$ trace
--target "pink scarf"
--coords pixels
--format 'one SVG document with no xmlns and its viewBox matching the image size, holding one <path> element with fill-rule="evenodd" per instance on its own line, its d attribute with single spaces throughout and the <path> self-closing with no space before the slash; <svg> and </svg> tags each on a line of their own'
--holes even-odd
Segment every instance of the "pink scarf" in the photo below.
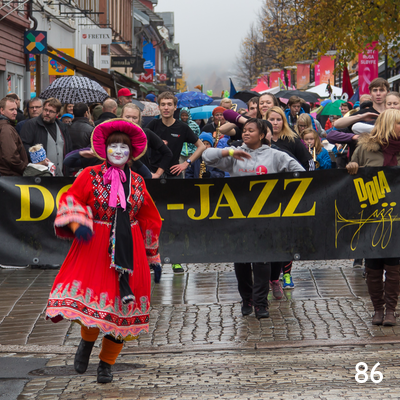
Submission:
<svg viewBox="0 0 400 400">
<path fill-rule="evenodd" d="M 109 204 L 112 207 L 117 207 L 117 194 L 119 197 L 121 206 L 125 211 L 126 207 L 126 202 L 124 189 L 122 183 L 126 181 L 126 177 L 125 173 L 122 169 L 113 166 L 109 166 L 104 174 L 103 179 L 104 184 L 108 184 L 111 183 L 110 197 Z"/>
</svg>

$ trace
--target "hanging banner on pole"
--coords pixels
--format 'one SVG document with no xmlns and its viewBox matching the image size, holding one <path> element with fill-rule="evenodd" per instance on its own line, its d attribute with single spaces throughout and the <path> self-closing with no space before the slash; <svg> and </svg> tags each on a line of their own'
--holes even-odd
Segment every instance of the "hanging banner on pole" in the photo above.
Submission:
<svg viewBox="0 0 400 400">
<path fill-rule="evenodd" d="M 359 56 L 358 68 L 359 84 L 359 95 L 365 94 L 369 94 L 369 86 L 372 80 L 378 77 L 379 72 L 378 69 L 379 52 L 375 48 L 378 42 L 374 42 L 366 47 L 366 53 L 360 53 Z"/>
</svg>

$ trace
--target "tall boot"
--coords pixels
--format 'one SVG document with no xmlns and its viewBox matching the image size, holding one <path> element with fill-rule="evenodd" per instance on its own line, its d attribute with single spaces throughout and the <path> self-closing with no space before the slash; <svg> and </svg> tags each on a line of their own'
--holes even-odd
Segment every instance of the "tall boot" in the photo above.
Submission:
<svg viewBox="0 0 400 400">
<path fill-rule="evenodd" d="M 77 351 L 75 355 L 74 364 L 74 368 L 78 373 L 82 374 L 86 371 L 88 366 L 91 353 L 96 340 L 99 334 L 99 328 L 89 328 L 81 325 L 81 334 L 82 338 L 79 344 Z"/>
<path fill-rule="evenodd" d="M 375 313 L 372 320 L 372 325 L 382 325 L 384 316 L 384 303 L 385 305 L 384 296 L 383 270 L 377 269 L 366 268 L 366 280 L 369 293 L 374 309 Z"/>
<path fill-rule="evenodd" d="M 396 317 L 395 312 L 400 292 L 400 265 L 389 266 L 385 264 L 384 266 L 386 273 L 385 285 L 385 289 L 384 297 L 386 305 L 386 314 L 382 324 L 385 326 L 392 326 L 396 325 Z"/>
</svg>

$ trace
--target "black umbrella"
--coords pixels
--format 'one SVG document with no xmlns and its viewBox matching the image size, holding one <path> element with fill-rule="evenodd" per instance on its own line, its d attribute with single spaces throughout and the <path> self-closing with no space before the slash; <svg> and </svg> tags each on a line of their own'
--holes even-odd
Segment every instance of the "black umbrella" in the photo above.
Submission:
<svg viewBox="0 0 400 400">
<path fill-rule="evenodd" d="M 74 104 L 79 102 L 88 103 L 103 102 L 109 95 L 97 82 L 85 77 L 71 76 L 65 76 L 57 79 L 41 93 L 39 97 L 42 99 L 47 99 L 51 97 L 57 98 L 61 103 L 72 103 Z"/>
<path fill-rule="evenodd" d="M 296 96 L 301 98 L 307 102 L 311 102 L 314 103 L 319 101 L 318 95 L 315 94 L 315 93 L 299 91 L 300 90 L 282 90 L 275 94 L 275 97 L 288 99 L 293 96 Z"/>
<path fill-rule="evenodd" d="M 244 90 L 236 93 L 233 97 L 233 98 L 242 100 L 243 102 L 247 103 L 251 98 L 256 97 L 260 97 L 260 95 L 258 92 L 246 90 Z"/>
</svg>

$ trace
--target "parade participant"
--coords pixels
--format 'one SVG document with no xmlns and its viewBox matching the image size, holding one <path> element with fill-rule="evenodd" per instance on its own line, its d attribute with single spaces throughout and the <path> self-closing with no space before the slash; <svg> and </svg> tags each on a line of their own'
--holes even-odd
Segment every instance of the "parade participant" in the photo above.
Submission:
<svg viewBox="0 0 400 400">
<path fill-rule="evenodd" d="M 343 118 L 349 111 L 353 109 L 353 107 L 351 103 L 347 102 L 340 104 L 340 111 Z"/>
<path fill-rule="evenodd" d="M 386 109 L 395 109 L 400 110 L 400 93 L 398 92 L 389 92 L 386 97 L 385 101 L 385 105 Z"/>
<path fill-rule="evenodd" d="M 220 102 L 220 107 L 222 107 L 226 109 L 231 109 L 232 107 L 232 100 L 228 98 L 223 98 Z"/>
<path fill-rule="evenodd" d="M 312 119 L 310 115 L 303 113 L 305 114 L 302 114 L 298 117 L 297 122 L 294 127 L 294 130 L 297 134 L 299 138 L 301 137 L 301 133 L 306 129 L 313 129 Z"/>
<path fill-rule="evenodd" d="M 68 172 L 63 169 L 64 158 L 72 149 L 72 145 L 68 130 L 66 125 L 59 121 L 57 117 L 61 108 L 61 103 L 56 98 L 48 98 L 43 105 L 43 111 L 41 115 L 26 122 L 23 127 L 20 135 L 26 149 L 27 153 L 31 147 L 38 143 L 42 144 L 46 152 L 49 159 L 53 161 L 56 167 L 56 176 L 62 176 Z"/>
<path fill-rule="evenodd" d="M 154 132 L 147 128 L 143 128 L 147 138 L 147 150 L 141 159 L 144 165 L 151 171 L 152 179 L 158 179 L 170 165 L 173 156 L 171 151 L 164 143 Z M 130 103 L 123 105 L 121 112 L 121 117 L 129 120 L 140 126 L 142 125 L 142 118 L 140 109 L 137 105 Z M 153 163 L 156 155 L 160 155 L 161 157 L 157 165 Z"/>
<path fill-rule="evenodd" d="M 246 114 L 247 117 L 250 118 L 257 118 L 259 101 L 259 97 L 257 95 L 249 100 L 247 104 L 248 108 L 248 112 Z"/>
<path fill-rule="evenodd" d="M 211 167 L 206 165 L 201 156 L 186 170 L 186 174 L 185 179 L 192 179 L 219 178 L 223 178 L 225 175 L 224 171 L 220 170 L 221 169 Z M 214 147 L 214 139 L 211 134 L 207 132 L 203 132 L 198 138 L 202 141 L 206 148 L 210 148 Z"/>
<path fill-rule="evenodd" d="M 200 133 L 200 129 L 198 125 L 192 120 L 191 114 L 189 108 L 186 107 L 182 107 L 180 111 L 179 116 L 180 120 L 185 123 L 189 125 L 190 129 L 199 137 Z M 182 163 L 186 161 L 195 151 L 197 147 L 193 144 L 189 144 L 191 143 L 184 142 L 182 148 L 181 154 L 180 155 L 179 162 Z M 183 173 L 185 174 L 185 170 Z"/>
<path fill-rule="evenodd" d="M 92 134 L 92 146 L 96 156 L 105 161 L 100 165 L 83 169 L 69 190 L 61 196 L 55 223 L 56 236 L 67 239 L 74 238 L 71 248 L 54 282 L 48 302 L 46 317 L 54 322 L 66 319 L 79 322 L 82 338 L 75 356 L 74 367 L 79 374 L 86 371 L 93 346 L 100 332 L 104 334 L 97 373 L 97 383 L 107 383 L 113 380 L 111 368 L 122 348 L 123 341 L 135 339 L 141 333 L 149 329 L 150 292 L 151 286 L 149 265 L 159 265 L 158 240 L 161 227 L 161 218 L 154 203 L 147 190 L 143 179 L 129 168 L 129 159 L 139 159 L 146 150 L 146 136 L 140 127 L 122 119 L 113 119 L 97 126 Z"/>
<path fill-rule="evenodd" d="M 182 172 L 188 168 L 190 164 L 198 159 L 201 155 L 205 148 L 201 141 L 190 128 L 187 124 L 174 118 L 174 113 L 177 107 L 177 98 L 170 92 L 163 92 L 158 97 L 158 105 L 162 119 L 156 119 L 150 122 L 147 127 L 159 136 L 169 148 L 172 152 L 173 156 L 170 166 L 163 173 L 162 177 L 172 179 L 183 179 Z M 179 159 L 182 147 L 184 142 L 193 143 L 197 148 L 195 152 L 183 163 L 179 163 Z M 183 274 L 184 270 L 180 264 L 172 264 L 172 269 L 175 274 Z M 160 160 L 160 156 L 154 158 L 155 165 L 159 165 Z"/>
<path fill-rule="evenodd" d="M 352 157 L 351 161 L 346 167 L 350 174 L 357 174 L 359 167 L 396 167 L 400 165 L 400 111 L 395 109 L 391 109 L 385 111 L 379 116 L 371 133 L 367 134 L 361 135 L 358 141 L 358 145 Z M 400 289 L 400 258 L 386 258 L 378 259 L 374 259 L 365 259 L 366 280 L 369 293 L 374 309 L 374 315 L 372 321 L 372 325 L 379 325 L 392 326 L 396 325 L 396 318 L 395 311 L 397 306 Z M 385 274 L 385 280 L 382 278 Z"/>
<path fill-rule="evenodd" d="M 299 138 L 297 138 L 296 133 L 290 129 L 284 113 L 279 107 L 272 107 L 267 111 L 266 118 L 272 124 L 273 132 L 271 142 L 282 149 L 290 152 L 300 163 L 306 170 L 314 170 L 314 164 L 311 156 Z"/>
<path fill-rule="evenodd" d="M 279 102 L 273 94 L 267 93 L 265 94 L 264 94 L 259 97 L 258 110 L 257 118 L 264 119 L 266 119 L 266 114 L 269 109 L 275 106 L 275 107 L 279 107 Z"/>
<path fill-rule="evenodd" d="M 272 135 L 272 126 L 268 121 L 252 118 L 245 123 L 243 130 L 243 145 L 239 148 L 232 147 L 223 149 L 209 148 L 203 154 L 205 164 L 228 172 L 232 176 L 245 176 L 254 175 L 259 167 L 263 167 L 264 173 L 276 173 L 281 172 L 304 171 L 303 167 L 294 159 L 284 152 L 272 149 L 269 145 L 269 139 Z M 271 262 L 263 263 L 234 263 L 235 272 L 238 283 L 238 288 L 242 301 L 242 312 L 244 316 L 252 313 L 254 304 L 255 314 L 258 319 L 269 317 L 268 304 L 268 295 L 271 270 Z"/>
<path fill-rule="evenodd" d="M 212 113 L 213 117 L 213 122 L 207 124 L 203 127 L 202 132 L 207 132 L 211 133 L 214 135 L 218 126 L 223 126 L 226 122 L 223 113 L 227 109 L 221 106 L 219 106 L 215 108 L 214 109 Z"/>
<path fill-rule="evenodd" d="M 297 118 L 299 117 L 301 110 L 303 114 L 305 110 L 302 110 L 301 103 L 301 99 L 297 96 L 291 96 L 287 104 L 288 108 L 285 111 L 285 115 L 287 119 L 289 127 L 294 130 L 294 128 L 297 122 Z"/>
<path fill-rule="evenodd" d="M 17 106 L 14 99 L 9 97 L 4 97 L 0 102 L 0 176 L 22 176 L 23 173 L 28 163 L 28 158 L 20 137 L 14 127 L 17 113 Z"/>
<path fill-rule="evenodd" d="M 272 107 L 267 111 L 266 116 L 267 120 L 272 124 L 273 132 L 271 139 L 271 143 L 274 144 L 281 149 L 287 151 L 307 170 L 315 170 L 315 165 L 311 155 L 299 138 L 296 137 L 296 133 L 290 129 L 285 115 L 281 108 L 277 107 Z M 283 289 L 289 290 L 294 288 L 293 279 L 291 275 L 292 261 L 280 263 L 284 266 L 283 273 Z"/>
<path fill-rule="evenodd" d="M 369 88 L 370 93 L 372 101 L 372 107 L 368 109 L 366 113 L 361 110 L 348 117 L 342 118 L 334 122 L 334 127 L 339 130 L 350 127 L 357 122 L 362 121 L 375 121 L 378 115 L 384 111 L 385 111 L 385 102 L 386 96 L 389 91 L 389 83 L 385 79 L 381 78 L 376 78 L 370 83 Z"/>
<path fill-rule="evenodd" d="M 322 146 L 320 138 L 318 134 L 315 130 L 311 128 L 306 128 L 308 129 L 303 130 L 301 134 L 301 138 L 304 142 L 308 148 L 312 157 L 315 151 L 316 170 L 328 169 L 332 169 L 332 164 L 330 156 L 327 150 Z"/>
</svg>

